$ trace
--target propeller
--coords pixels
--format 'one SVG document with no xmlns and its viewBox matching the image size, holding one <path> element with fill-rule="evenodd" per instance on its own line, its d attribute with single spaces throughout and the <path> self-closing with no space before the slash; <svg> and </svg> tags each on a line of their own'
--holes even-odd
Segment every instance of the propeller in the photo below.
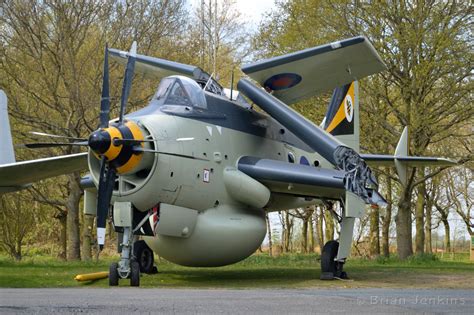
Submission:
<svg viewBox="0 0 474 315">
<path fill-rule="evenodd" d="M 87 141 L 87 138 L 71 137 L 70 136 L 56 135 L 47 133 L 39 132 L 35 132 L 33 131 L 28 133 L 39 136 L 47 137 L 52 138 L 56 138 L 69 140 L 78 141 Z"/>
<path fill-rule="evenodd" d="M 107 152 L 112 148 L 121 148 L 124 144 L 135 145 L 142 139 L 125 139 L 128 141 L 124 141 L 119 136 L 124 133 L 120 129 L 124 124 L 124 115 L 131 87 L 134 71 L 136 57 L 137 43 L 133 42 L 129 55 L 124 77 L 121 99 L 120 110 L 120 114 L 117 126 L 109 128 L 110 112 L 109 79 L 108 54 L 108 47 L 106 44 L 103 71 L 103 78 L 100 117 L 100 129 L 91 134 L 88 143 L 90 148 L 97 154 L 102 155 L 99 179 L 97 206 L 97 237 L 100 250 L 102 250 L 105 243 L 106 220 L 113 191 L 117 172 L 117 164 L 111 162 L 120 155 L 121 150 L 113 150 L 108 156 Z M 113 137 L 114 132 L 117 137 Z"/>
<path fill-rule="evenodd" d="M 144 153 L 159 153 L 155 151 L 144 148 L 144 143 L 155 141 L 151 139 L 145 139 L 142 130 L 136 122 L 124 120 L 124 117 L 133 79 L 136 57 L 137 45 L 134 41 L 128 54 L 128 59 L 125 71 L 120 104 L 120 112 L 118 121 L 109 124 L 110 118 L 110 106 L 109 83 L 108 45 L 105 46 L 105 51 L 103 69 L 103 77 L 99 119 L 99 128 L 90 135 L 88 139 L 50 134 L 41 132 L 30 132 L 34 135 L 56 139 L 69 140 L 74 142 L 44 142 L 23 144 L 28 148 L 41 148 L 65 146 L 88 146 L 93 153 L 100 159 L 100 165 L 97 200 L 97 237 L 100 250 L 104 247 L 106 221 L 117 175 L 129 173 L 135 170 L 139 169 L 141 158 Z"/>
<path fill-rule="evenodd" d="M 26 147 L 31 149 L 42 148 L 56 147 L 65 146 L 88 146 L 88 142 L 86 141 L 84 142 L 74 142 L 70 143 L 56 142 L 42 142 L 30 143 L 22 144 Z"/>
<path fill-rule="evenodd" d="M 104 154 L 101 160 L 99 180 L 97 199 L 96 224 L 97 232 L 97 239 L 100 251 L 102 250 L 105 243 L 106 221 L 115 181 L 115 172 L 112 167 L 107 167 L 107 158 Z M 106 43 L 104 55 L 103 76 L 102 92 L 99 118 L 100 122 L 99 126 L 101 129 L 109 127 L 110 113 L 109 77 L 108 54 L 108 46 Z M 102 144 L 106 136 L 100 129 L 89 136 L 89 145 L 94 152 L 102 152 L 104 147 Z"/>
</svg>

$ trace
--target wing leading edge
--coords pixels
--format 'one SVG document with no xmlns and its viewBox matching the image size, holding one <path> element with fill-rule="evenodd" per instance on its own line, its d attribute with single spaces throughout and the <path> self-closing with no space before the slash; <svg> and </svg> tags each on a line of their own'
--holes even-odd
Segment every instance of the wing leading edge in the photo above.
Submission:
<svg viewBox="0 0 474 315">
<path fill-rule="evenodd" d="M 73 172 L 87 169 L 87 152 L 81 153 L 33 160 L 13 163 L 0 165 L 0 194 L 3 193 L 10 192 L 26 188 L 29 184 L 43 179 Z"/>
<path fill-rule="evenodd" d="M 399 161 L 403 163 L 408 167 L 431 166 L 452 166 L 457 164 L 456 162 L 445 158 L 432 157 L 410 156 L 381 155 L 379 154 L 361 154 L 361 157 L 366 161 L 368 165 L 373 166 L 386 166 L 395 167 L 395 161 Z"/>
</svg>

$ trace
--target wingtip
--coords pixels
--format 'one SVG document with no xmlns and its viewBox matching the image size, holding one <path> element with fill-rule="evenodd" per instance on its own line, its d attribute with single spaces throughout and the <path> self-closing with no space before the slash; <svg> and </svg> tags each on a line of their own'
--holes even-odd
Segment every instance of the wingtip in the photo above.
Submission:
<svg viewBox="0 0 474 315">
<path fill-rule="evenodd" d="M 135 41 L 133 41 L 130 51 L 130 55 L 135 57 L 137 52 L 137 42 Z"/>
</svg>

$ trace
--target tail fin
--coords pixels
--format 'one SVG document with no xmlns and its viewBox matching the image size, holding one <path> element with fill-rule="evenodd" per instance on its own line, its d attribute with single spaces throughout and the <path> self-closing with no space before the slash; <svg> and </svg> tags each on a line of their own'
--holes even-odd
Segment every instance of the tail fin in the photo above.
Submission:
<svg viewBox="0 0 474 315">
<path fill-rule="evenodd" d="M 359 99 L 358 82 L 355 81 L 340 87 L 337 87 L 334 91 L 325 116 L 322 123 L 322 128 L 337 138 L 342 142 L 348 146 L 359 152 Z"/>
<path fill-rule="evenodd" d="M 10 127 L 8 115 L 7 102 L 7 97 L 3 90 L 0 90 L 0 153 L 1 151 L 0 158 L 0 164 L 7 164 L 15 162 L 15 157 Z"/>
</svg>

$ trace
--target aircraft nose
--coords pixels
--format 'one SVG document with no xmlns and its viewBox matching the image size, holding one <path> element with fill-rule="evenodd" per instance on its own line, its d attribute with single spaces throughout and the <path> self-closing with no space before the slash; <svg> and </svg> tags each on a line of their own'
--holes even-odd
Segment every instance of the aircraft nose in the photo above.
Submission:
<svg viewBox="0 0 474 315">
<path fill-rule="evenodd" d="M 103 129 L 93 132 L 90 136 L 88 142 L 90 148 L 97 154 L 101 155 L 105 153 L 107 151 L 111 144 L 111 140 L 110 133 Z"/>
</svg>

